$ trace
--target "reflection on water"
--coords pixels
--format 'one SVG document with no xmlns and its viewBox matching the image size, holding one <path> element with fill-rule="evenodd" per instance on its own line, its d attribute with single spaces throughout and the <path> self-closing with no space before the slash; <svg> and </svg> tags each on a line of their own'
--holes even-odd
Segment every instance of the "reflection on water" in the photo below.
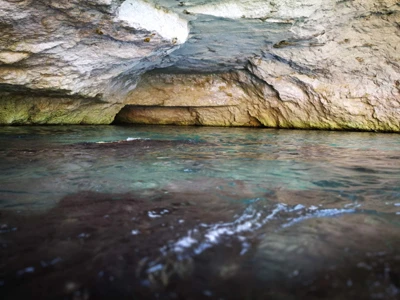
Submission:
<svg viewBox="0 0 400 300">
<path fill-rule="evenodd" d="M 400 295 L 400 141 L 399 135 L 389 134 L 302 131 L 283 131 L 266 129 L 90 126 L 62 127 L 0 127 L 0 241 L 1 249 L 0 294 L 4 299 L 34 298 L 93 299 L 123 298 L 146 299 L 398 299 Z"/>
</svg>

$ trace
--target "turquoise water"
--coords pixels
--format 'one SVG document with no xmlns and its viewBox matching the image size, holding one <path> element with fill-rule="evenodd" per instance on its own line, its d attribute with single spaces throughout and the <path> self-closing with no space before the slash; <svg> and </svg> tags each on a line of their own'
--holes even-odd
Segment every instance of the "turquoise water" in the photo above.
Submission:
<svg viewBox="0 0 400 300">
<path fill-rule="evenodd" d="M 12 207 L 20 209 L 45 209 L 54 205 L 65 195 L 83 190 L 110 193 L 122 193 L 134 190 L 160 189 L 177 181 L 211 178 L 234 181 L 239 180 L 253 186 L 254 196 L 275 188 L 290 190 L 315 190 L 334 189 L 354 202 L 365 193 L 365 189 L 370 189 L 370 193 L 384 193 L 388 201 L 397 200 L 400 192 L 399 182 L 400 168 L 399 158 L 400 140 L 399 135 L 389 134 L 301 131 L 284 131 L 264 129 L 152 127 L 119 127 L 115 126 L 93 127 L 89 126 L 79 127 L 68 126 L 64 127 L 2 127 L 0 136 L 1 174 L 0 208 Z M 138 154 L 130 153 L 129 145 L 119 150 L 101 150 L 102 143 L 96 147 L 76 147 L 76 143 L 92 143 L 125 141 L 132 138 L 131 145 L 135 146 L 135 139 L 179 142 L 175 146 L 147 149 Z M 360 188 L 358 192 L 345 192 Z"/>
<path fill-rule="evenodd" d="M 97 299 L 113 297 L 147 299 L 343 299 L 398 299 L 400 291 L 400 136 L 396 134 L 233 128 L 125 126 L 50 126 L 46 127 L 0 127 L 0 217 L 2 245 L 2 269 L 0 279 L 0 293 L 10 299 L 27 296 L 26 291 L 38 292 L 45 298 Z"/>
</svg>

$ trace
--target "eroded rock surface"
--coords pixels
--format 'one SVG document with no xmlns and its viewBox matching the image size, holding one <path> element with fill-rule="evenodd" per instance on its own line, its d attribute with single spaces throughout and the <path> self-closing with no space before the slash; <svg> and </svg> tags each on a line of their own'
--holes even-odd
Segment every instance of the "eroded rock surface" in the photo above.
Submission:
<svg viewBox="0 0 400 300">
<path fill-rule="evenodd" d="M 348 129 L 400 132 L 400 4 L 397 0 L 363 1 L 278 0 L 274 1 L 182 1 L 162 0 L 144 1 L 138 0 L 116 1 L 7 1 L 1 0 L 0 13 L 1 28 L 4 33 L 0 38 L 0 78 L 1 102 L 0 123 L 110 123 L 121 109 L 116 118 L 118 122 L 158 124 L 244 126 L 266 126 L 288 128 Z M 77 110 L 68 108 L 65 103 L 74 103 Z"/>
<path fill-rule="evenodd" d="M 0 5 L 0 26 L 2 33 L 0 40 L 0 93 L 2 110 L 0 114 L 0 123 L 12 124 L 39 123 L 110 123 L 120 108 L 126 92 L 134 88 L 137 77 L 146 70 L 158 65 L 157 61 L 184 41 L 188 33 L 187 22 L 174 13 L 141 1 L 97 0 L 89 1 L 5 1 L 1 0 Z M 79 113 L 62 105 L 65 101 L 70 102 L 79 107 Z M 140 18 L 134 17 L 136 13 L 146 14 L 147 22 Z M 151 19 L 158 27 L 149 26 Z M 99 102 L 103 102 L 103 108 L 99 110 Z M 21 94 L 25 96 L 24 101 L 19 100 Z M 34 115 L 28 112 L 34 110 Z M 64 101 L 59 98 L 70 99 Z M 61 113 L 64 117 L 58 118 Z M 176 37 L 171 36 L 176 32 Z"/>
<path fill-rule="evenodd" d="M 136 89 L 129 94 L 126 100 L 127 105 L 116 117 L 117 122 L 127 123 L 158 124 L 193 125 L 230 126 L 258 126 L 262 125 L 254 115 L 257 111 L 256 105 L 260 99 L 250 90 L 257 87 L 248 81 L 246 75 L 240 72 L 222 74 L 198 74 L 194 75 L 184 74 L 153 74 L 145 75 Z"/>
</svg>

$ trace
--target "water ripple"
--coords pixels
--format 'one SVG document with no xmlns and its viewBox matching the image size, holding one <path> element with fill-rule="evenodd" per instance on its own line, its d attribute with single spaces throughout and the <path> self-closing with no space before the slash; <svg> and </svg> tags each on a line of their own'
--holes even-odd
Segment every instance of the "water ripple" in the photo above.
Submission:
<svg viewBox="0 0 400 300">
<path fill-rule="evenodd" d="M 297 223 L 313 218 L 325 218 L 354 213 L 360 205 L 356 204 L 349 204 L 344 208 L 338 208 L 322 209 L 312 205 L 308 207 L 301 204 L 293 205 L 289 205 L 282 203 L 276 204 L 272 210 L 262 209 L 258 209 L 256 205 L 260 203 L 260 198 L 250 200 L 250 203 L 241 214 L 235 216 L 234 221 L 209 224 L 201 223 L 188 231 L 186 235 L 176 240 L 171 241 L 159 249 L 162 255 L 162 257 L 156 261 L 159 262 L 164 257 L 168 257 L 172 255 L 181 261 L 200 254 L 224 241 L 228 238 L 233 238 L 240 242 L 241 246 L 240 255 L 244 255 L 250 249 L 251 245 L 249 234 L 259 230 L 268 223 L 272 221 L 278 222 L 277 230 L 289 227 Z M 153 262 L 147 269 L 147 273 L 157 272 L 162 270 L 159 263 Z"/>
</svg>

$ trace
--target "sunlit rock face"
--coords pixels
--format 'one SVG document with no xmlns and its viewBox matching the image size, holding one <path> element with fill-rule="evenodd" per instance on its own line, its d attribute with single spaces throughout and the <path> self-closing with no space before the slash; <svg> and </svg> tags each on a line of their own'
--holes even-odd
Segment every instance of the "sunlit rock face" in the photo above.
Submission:
<svg viewBox="0 0 400 300">
<path fill-rule="evenodd" d="M 150 74 L 143 76 L 136 89 L 129 94 L 126 100 L 127 104 L 116 117 L 116 122 L 127 123 L 156 124 L 191 125 L 230 126 L 262 126 L 257 117 L 260 106 L 264 108 L 255 90 L 259 86 L 256 81 L 250 82 L 251 79 L 248 74 L 239 71 L 220 74 Z"/>
<path fill-rule="evenodd" d="M 246 126 L 267 126 L 287 128 L 348 129 L 387 131 L 400 131 L 400 6 L 397 0 L 367 1 L 323 1 L 319 0 L 231 1 L 118 0 L 68 1 L 0 1 L 0 25 L 3 33 L 0 37 L 0 123 L 111 123 L 116 115 L 116 122 L 155 124 Z M 70 110 L 65 103 L 74 103 Z"/>
<path fill-rule="evenodd" d="M 0 37 L 0 123 L 10 124 L 77 123 L 110 123 L 121 108 L 123 99 L 126 93 L 135 87 L 137 77 L 146 71 L 160 65 L 159 60 L 186 40 L 188 33 L 187 21 L 180 18 L 178 14 L 143 1 L 98 0 L 84 1 L 77 0 L 11 1 L 0 0 L 0 29 L 2 33 Z"/>
</svg>

